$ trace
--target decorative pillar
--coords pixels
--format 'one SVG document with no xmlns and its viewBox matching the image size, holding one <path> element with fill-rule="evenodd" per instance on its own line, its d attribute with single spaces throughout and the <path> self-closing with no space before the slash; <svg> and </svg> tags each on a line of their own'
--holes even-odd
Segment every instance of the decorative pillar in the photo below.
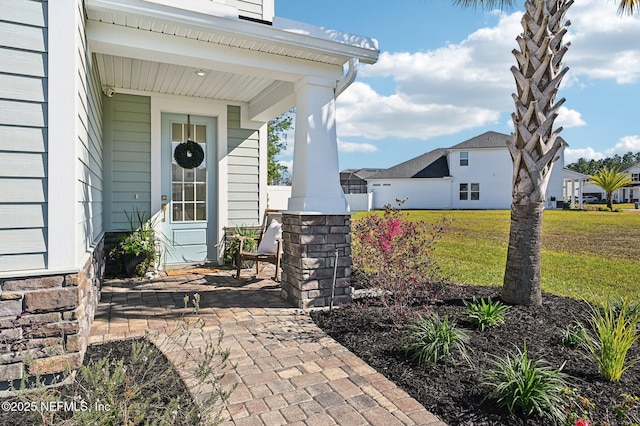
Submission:
<svg viewBox="0 0 640 426">
<path fill-rule="evenodd" d="M 296 84 L 296 110 L 295 133 L 292 185 L 292 194 L 288 204 L 288 211 L 328 213 L 344 213 L 348 211 L 348 204 L 340 185 L 337 142 L 334 92 L 336 81 L 307 77 Z"/>
<path fill-rule="evenodd" d="M 349 303 L 351 299 L 350 277 L 351 273 L 351 255 L 350 216 L 348 204 L 340 185 L 335 117 L 335 80 L 307 77 L 296 84 L 296 112 L 292 192 L 287 211 L 283 213 L 283 249 L 281 286 L 283 297 L 293 302 L 300 308 L 329 306 L 333 300 L 334 305 Z"/>
</svg>

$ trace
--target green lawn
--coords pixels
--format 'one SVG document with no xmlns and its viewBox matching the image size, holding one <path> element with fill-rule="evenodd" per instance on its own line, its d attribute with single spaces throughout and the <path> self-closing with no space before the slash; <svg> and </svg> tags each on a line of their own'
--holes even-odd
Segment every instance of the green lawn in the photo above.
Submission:
<svg viewBox="0 0 640 426">
<path fill-rule="evenodd" d="M 543 290 L 571 297 L 582 297 L 592 300 L 601 296 L 614 296 L 627 295 L 640 298 L 640 212 L 609 213 L 592 211 L 547 210 L 544 214 L 543 231 Z M 453 221 L 436 246 L 434 256 L 445 274 L 455 282 L 485 285 L 502 285 L 507 250 L 509 226 L 509 211 L 408 211 L 404 212 L 412 219 L 434 222 L 445 216 Z M 357 213 L 354 220 L 367 213 Z"/>
</svg>

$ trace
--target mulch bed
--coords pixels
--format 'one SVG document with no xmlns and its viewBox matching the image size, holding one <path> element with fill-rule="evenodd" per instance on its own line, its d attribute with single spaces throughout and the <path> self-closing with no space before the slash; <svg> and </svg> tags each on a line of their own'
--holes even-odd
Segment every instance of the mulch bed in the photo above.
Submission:
<svg viewBox="0 0 640 426">
<path fill-rule="evenodd" d="M 157 348 L 142 338 L 115 341 L 88 346 L 84 360 L 84 365 L 106 358 L 113 360 L 122 360 L 125 366 L 131 373 L 130 377 L 133 385 L 139 386 L 144 384 L 132 381 L 139 381 L 140 371 L 145 370 L 150 373 L 152 377 L 162 377 L 163 381 L 156 384 L 155 388 L 145 387 L 137 398 L 144 399 L 151 404 L 146 414 L 150 417 L 154 417 L 154 406 L 159 411 L 175 398 L 179 398 L 185 403 L 174 424 L 179 425 L 191 426 L 195 423 L 193 419 L 181 417 L 195 404 L 183 381 L 167 359 Z M 3 410 L 0 410 L 0 425 L 13 426 L 39 425 L 43 424 L 36 413 L 15 409 L 5 410 L 3 404 Z M 132 350 L 134 342 L 143 342 L 150 346 L 155 362 L 140 365 L 144 360 L 133 361 Z M 78 396 L 78 388 L 72 384 L 67 384 L 55 389 L 60 395 L 50 397 L 54 401 L 69 401 Z M 20 401 L 16 396 L 6 398 L 0 398 L 0 402 L 12 403 L 16 404 Z M 72 413 L 61 411 L 57 421 L 68 420 Z M 41 401 L 32 401 L 33 396 L 27 402 L 35 402 L 39 407 Z M 74 422 L 64 424 L 78 424 Z M 148 424 L 145 420 L 144 424 Z"/>
<path fill-rule="evenodd" d="M 492 354 L 500 356 L 517 347 L 522 349 L 525 341 L 531 359 L 545 359 L 556 369 L 564 364 L 563 371 L 571 376 L 571 385 L 581 397 L 587 398 L 594 405 L 588 408 L 591 425 L 626 425 L 640 422 L 640 401 L 625 410 L 627 419 L 621 418 L 613 409 L 623 403 L 622 394 L 640 395 L 640 363 L 624 372 L 620 382 L 612 383 L 603 379 L 583 348 L 569 349 L 557 343 L 557 330 L 563 329 L 576 320 L 584 322 L 591 310 L 585 302 L 548 294 L 544 295 L 542 308 L 514 306 L 507 312 L 504 324 L 481 331 L 464 319 L 464 299 L 492 297 L 493 301 L 500 299 L 500 287 L 443 285 L 437 302 L 424 307 L 425 311 L 436 312 L 441 318 L 446 315 L 457 320 L 459 326 L 465 329 L 472 338 L 467 346 L 474 365 L 470 366 L 463 362 L 451 362 L 445 365 L 421 367 L 407 358 L 399 348 L 403 331 L 396 329 L 383 309 L 374 305 L 350 307 L 331 311 L 316 311 L 312 315 L 316 323 L 330 335 L 407 392 L 449 425 L 508 425 L 519 424 L 536 425 L 545 424 L 540 419 L 526 420 L 511 418 L 506 410 L 501 410 L 491 401 L 482 402 L 488 388 L 480 385 L 482 371 L 491 367 Z M 583 415 L 577 395 L 568 405 L 570 411 Z M 640 343 L 631 348 L 627 359 L 640 358 Z"/>
</svg>

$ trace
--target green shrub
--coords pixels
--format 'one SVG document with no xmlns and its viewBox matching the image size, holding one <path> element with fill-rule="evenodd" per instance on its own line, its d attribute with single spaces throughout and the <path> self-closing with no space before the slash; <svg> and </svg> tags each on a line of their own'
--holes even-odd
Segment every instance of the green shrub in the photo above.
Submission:
<svg viewBox="0 0 640 426">
<path fill-rule="evenodd" d="M 614 382 L 619 381 L 622 375 L 626 370 L 640 361 L 639 359 L 627 361 L 626 357 L 629 350 L 640 337 L 637 327 L 640 317 L 640 310 L 625 297 L 617 302 L 605 299 L 602 308 L 591 305 L 591 315 L 588 321 L 590 330 L 583 326 L 584 344 L 588 350 L 601 374 L 605 379 Z"/>
<path fill-rule="evenodd" d="M 371 213 L 353 222 L 352 229 L 352 252 L 353 268 L 360 274 L 362 286 L 377 294 L 381 303 L 389 312 L 395 324 L 400 325 L 406 323 L 407 319 L 413 319 L 414 315 L 411 307 L 434 295 L 433 283 L 442 281 L 432 260 L 432 254 L 435 242 L 441 235 L 448 223 L 445 219 L 432 225 L 419 221 L 412 221 L 399 210 L 386 205 L 384 214 Z"/>
<path fill-rule="evenodd" d="M 563 329 L 559 329 L 556 334 L 556 342 L 561 345 L 568 348 L 576 348 L 580 346 L 583 342 L 583 335 L 581 325 L 578 323 L 570 323 L 567 327 Z"/>
<path fill-rule="evenodd" d="M 433 314 L 425 318 L 420 317 L 418 321 L 408 327 L 408 330 L 403 339 L 403 347 L 406 354 L 421 365 L 428 363 L 435 364 L 439 362 L 449 360 L 455 351 L 463 360 L 470 364 L 471 362 L 466 350 L 466 344 L 469 340 L 469 336 L 462 330 L 456 327 L 456 320 L 450 320 L 447 315 L 441 320 L 437 314 Z"/>
<path fill-rule="evenodd" d="M 471 303 L 465 300 L 463 302 L 467 308 L 467 311 L 466 315 L 471 323 L 478 327 L 483 331 L 487 327 L 494 326 L 498 324 L 504 323 L 504 316 L 510 307 L 498 301 L 493 302 L 490 296 L 486 302 L 484 298 L 479 300 L 474 297 Z"/>
<path fill-rule="evenodd" d="M 523 417 L 535 417 L 547 419 L 552 423 L 562 423 L 566 416 L 564 399 L 568 385 L 567 380 L 568 376 L 559 369 L 552 368 L 543 360 L 533 360 L 528 357 L 526 342 L 522 351 L 518 348 L 501 358 L 496 356 L 493 362 L 494 368 L 483 372 L 482 384 L 491 388 L 485 399 L 494 399 L 500 407 L 505 407 L 511 415 Z"/>
<path fill-rule="evenodd" d="M 238 248 L 239 250 L 239 238 L 244 238 L 243 251 L 251 252 L 257 250 L 259 233 L 254 227 L 241 226 L 236 226 L 232 234 L 232 238 L 226 242 L 224 253 L 224 260 L 225 264 L 235 264 Z"/>
</svg>

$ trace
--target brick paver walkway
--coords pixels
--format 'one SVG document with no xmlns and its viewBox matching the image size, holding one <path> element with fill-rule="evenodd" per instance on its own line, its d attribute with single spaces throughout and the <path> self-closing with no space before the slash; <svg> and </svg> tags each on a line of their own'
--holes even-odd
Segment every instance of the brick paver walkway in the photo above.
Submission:
<svg viewBox="0 0 640 426">
<path fill-rule="evenodd" d="M 185 313 L 183 301 L 184 295 L 200 294 L 200 314 L 205 324 L 198 338 L 191 338 L 188 346 L 194 349 L 223 332 L 222 346 L 229 349 L 231 360 L 238 365 L 236 371 L 225 378 L 225 383 L 239 383 L 228 402 L 224 425 L 385 425 L 445 425 L 410 396 L 319 329 L 306 312 L 292 307 L 279 298 L 279 285 L 268 279 L 245 278 L 236 280 L 225 270 L 211 274 L 197 274 L 158 278 L 150 281 L 130 281 L 112 280 L 106 282 L 91 331 L 90 343 L 94 343 L 143 336 L 148 330 L 160 336 L 170 335 Z M 185 359 L 183 351 L 191 348 L 173 348 L 164 352 L 171 361 Z M 188 381 L 188 375 L 181 372 L 193 394 L 207 392 Z"/>
</svg>

